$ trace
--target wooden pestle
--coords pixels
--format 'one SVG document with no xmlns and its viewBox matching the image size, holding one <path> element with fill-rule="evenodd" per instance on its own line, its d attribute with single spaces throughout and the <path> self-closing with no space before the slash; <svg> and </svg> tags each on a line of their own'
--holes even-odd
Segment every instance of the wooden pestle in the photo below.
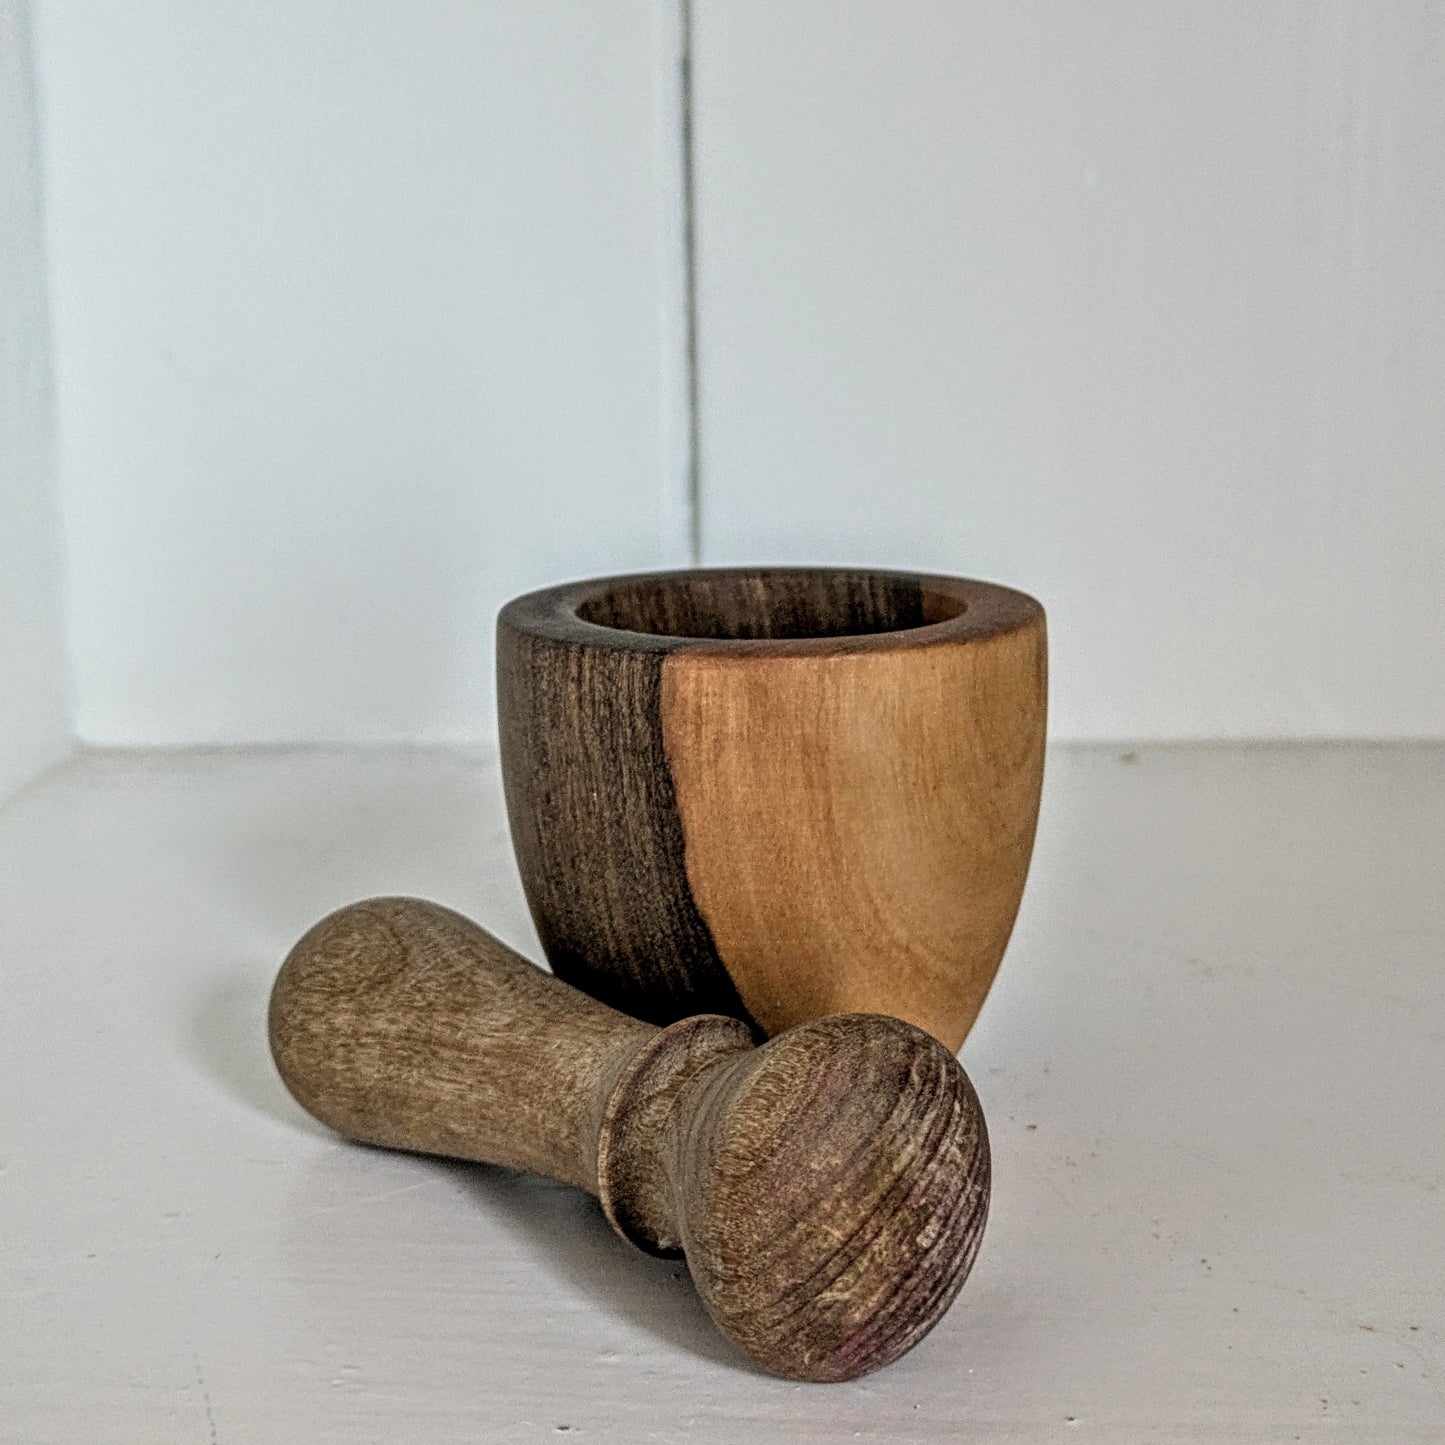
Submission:
<svg viewBox="0 0 1445 1445">
<path fill-rule="evenodd" d="M 757 1363 L 789 1379 L 835 1381 L 857 1377 L 897 1359 L 937 1322 L 962 1286 L 980 1243 L 989 1198 L 990 1158 L 984 1117 L 966 1074 L 943 1046 L 914 1025 L 876 1014 L 835 1015 L 800 1024 L 757 1048 L 745 1023 L 717 1015 L 689 1017 L 662 1030 L 618 1013 L 544 973 L 472 922 L 438 904 L 386 897 L 347 906 L 318 923 L 293 947 L 276 980 L 268 1013 L 271 1047 L 281 1076 L 301 1106 L 342 1134 L 371 1144 L 483 1161 L 553 1177 L 596 1194 L 616 1231 L 653 1255 L 685 1253 L 695 1285 L 717 1325 Z"/>
</svg>

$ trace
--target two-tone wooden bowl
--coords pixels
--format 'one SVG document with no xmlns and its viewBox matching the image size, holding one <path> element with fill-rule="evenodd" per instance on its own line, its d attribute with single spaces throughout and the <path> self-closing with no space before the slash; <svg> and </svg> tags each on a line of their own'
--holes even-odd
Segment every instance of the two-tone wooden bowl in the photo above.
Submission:
<svg viewBox="0 0 1445 1445">
<path fill-rule="evenodd" d="M 512 835 L 532 914 L 553 971 L 617 1009 L 662 1024 L 701 1011 L 740 1015 L 771 1035 L 807 1019 L 844 1012 L 888 1013 L 917 1024 L 956 1051 L 980 1011 L 1013 927 L 1030 859 L 1043 774 L 1047 647 L 1043 608 L 1022 592 L 961 578 L 873 570 L 757 568 L 636 575 L 557 586 L 511 601 L 498 618 L 498 687 L 503 770 Z"/>
</svg>

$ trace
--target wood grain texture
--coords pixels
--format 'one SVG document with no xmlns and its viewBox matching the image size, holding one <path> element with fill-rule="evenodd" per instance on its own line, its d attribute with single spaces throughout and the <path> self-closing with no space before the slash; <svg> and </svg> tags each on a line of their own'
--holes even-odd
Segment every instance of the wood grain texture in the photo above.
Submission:
<svg viewBox="0 0 1445 1445">
<path fill-rule="evenodd" d="M 845 569 L 769 568 L 657 574 L 568 585 L 518 599 L 502 611 L 498 628 L 502 758 L 514 842 L 537 928 L 556 971 L 609 1002 L 660 1022 L 703 1007 L 738 1013 L 771 1034 L 807 1019 L 843 1011 L 887 1012 L 920 1025 L 956 1051 L 979 1012 L 1006 947 L 1027 874 L 1042 782 L 1047 690 L 1046 634 L 1042 607 L 1014 590 L 956 578 Z"/>
<path fill-rule="evenodd" d="M 554 973 L 615 1007 L 660 1024 L 697 1012 L 745 1013 L 688 886 L 683 858 L 684 840 L 663 745 L 660 705 L 664 646 L 579 646 L 567 637 L 508 624 L 516 604 L 504 609 L 497 637 L 499 730 L 511 832 L 537 930 Z"/>
<path fill-rule="evenodd" d="M 715 1321 L 757 1364 L 792 1379 L 823 1381 L 853 1379 L 895 1360 L 932 1328 L 958 1293 L 977 1253 L 987 1213 L 991 1160 L 982 1110 L 960 1065 L 928 1034 L 895 1018 L 856 1014 L 815 1020 L 755 1049 L 746 1024 L 723 1016 L 694 1016 L 663 1030 L 625 1017 L 541 972 L 461 915 L 418 899 L 361 902 L 326 918 L 300 939 L 280 971 L 272 995 L 268 1027 L 276 1066 L 298 1102 L 329 1126 L 362 1142 L 489 1162 L 551 1175 L 597 1194 L 618 1233 L 649 1253 L 684 1252 L 700 1295 Z"/>
<path fill-rule="evenodd" d="M 405 899 L 379 898 L 350 906 L 321 920 L 293 948 L 272 992 L 268 1022 L 273 1056 L 283 1080 L 299 1103 L 322 1122 L 351 1138 L 386 1147 L 480 1159 L 538 1173 L 596 1192 L 597 1083 L 651 1037 L 655 1030 L 550 983 L 538 969 L 451 911 Z"/>
</svg>

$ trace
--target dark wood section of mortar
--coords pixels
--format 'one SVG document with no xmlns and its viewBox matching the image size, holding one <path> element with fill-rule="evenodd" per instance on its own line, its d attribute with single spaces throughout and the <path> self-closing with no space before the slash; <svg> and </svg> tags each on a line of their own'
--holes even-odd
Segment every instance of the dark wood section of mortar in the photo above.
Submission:
<svg viewBox="0 0 1445 1445">
<path fill-rule="evenodd" d="M 848 1014 L 805 1024 L 758 1048 L 742 1021 L 718 1016 L 691 1017 L 662 1030 L 623 1016 L 541 972 L 472 922 L 435 904 L 387 897 L 353 905 L 318 923 L 291 951 L 276 980 L 269 1012 L 270 1042 L 281 1076 L 299 1103 L 327 1125 L 366 1143 L 483 1161 L 547 1174 L 597 1194 L 618 1233 L 648 1253 L 685 1253 L 694 1284 L 719 1327 L 759 1365 L 793 1379 L 821 1381 L 852 1379 L 897 1359 L 937 1322 L 961 1288 L 979 1247 L 989 1200 L 990 1168 L 986 1126 L 973 1089 L 956 1060 L 925 1032 L 893 1018 Z"/>
<path fill-rule="evenodd" d="M 556 973 L 611 1004 L 659 1023 L 700 1011 L 730 1012 L 772 1034 L 808 1018 L 853 1011 L 889 1013 L 918 1024 L 956 1050 L 981 1007 L 1007 943 L 1027 873 L 1042 780 L 1047 681 L 1044 613 L 1031 597 L 993 584 L 920 574 L 825 568 L 760 568 L 649 574 L 554 587 L 510 602 L 498 619 L 498 690 L 504 784 L 519 867 L 542 942 Z"/>
<path fill-rule="evenodd" d="M 533 918 L 550 964 L 556 975 L 635 1017 L 663 1024 L 696 1012 L 748 1016 L 688 887 L 681 823 L 663 745 L 661 706 L 662 647 L 590 647 L 586 641 L 511 624 L 524 604 L 515 602 L 502 612 L 497 638 L 500 743 L 511 832 Z"/>
</svg>

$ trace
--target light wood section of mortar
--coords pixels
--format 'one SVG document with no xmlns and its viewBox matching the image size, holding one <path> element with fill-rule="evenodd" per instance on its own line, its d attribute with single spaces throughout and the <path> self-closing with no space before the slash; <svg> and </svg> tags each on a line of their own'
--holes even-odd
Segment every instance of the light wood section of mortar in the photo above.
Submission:
<svg viewBox="0 0 1445 1445">
<path fill-rule="evenodd" d="M 1042 776 L 1044 638 L 1042 624 L 987 636 L 943 636 L 918 643 L 835 653 L 747 656 L 703 649 L 673 653 L 662 669 L 662 729 L 683 835 L 690 890 L 745 1008 L 768 1034 L 830 1012 L 891 1012 L 920 1025 L 956 1051 L 976 1018 L 1005 950 L 1027 873 Z"/>
<path fill-rule="evenodd" d="M 502 610 L 497 633 L 503 771 L 513 838 L 532 913 L 554 971 L 611 1004 L 660 1023 L 700 1010 L 738 1014 L 770 1033 L 833 1011 L 893 1013 L 957 1049 L 977 1016 L 1004 953 L 1027 877 L 1043 774 L 1047 681 L 1045 622 L 1040 604 L 1018 591 L 966 579 L 858 569 L 761 568 L 662 573 L 573 584 L 519 598 Z"/>
</svg>

